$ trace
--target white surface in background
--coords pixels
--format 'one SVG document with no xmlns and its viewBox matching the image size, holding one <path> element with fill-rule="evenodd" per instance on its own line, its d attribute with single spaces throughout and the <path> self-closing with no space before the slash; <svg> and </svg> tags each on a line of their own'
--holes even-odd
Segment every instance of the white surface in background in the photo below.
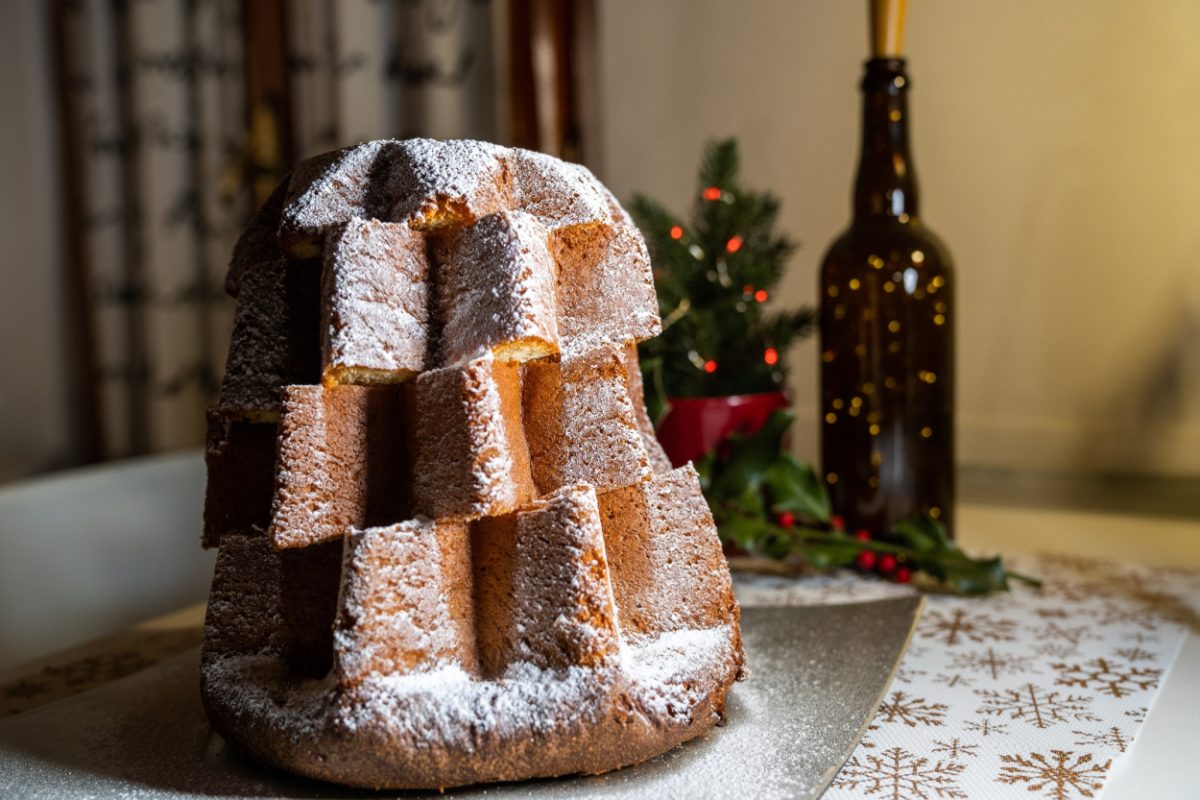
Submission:
<svg viewBox="0 0 1200 800">
<path fill-rule="evenodd" d="M 134 460 L 105 467 L 87 469 L 0 489 L 0 670 L 120 630 L 142 620 L 205 599 L 212 573 L 214 555 L 199 549 L 205 477 L 202 454 L 196 449 L 177 454 Z"/>
</svg>

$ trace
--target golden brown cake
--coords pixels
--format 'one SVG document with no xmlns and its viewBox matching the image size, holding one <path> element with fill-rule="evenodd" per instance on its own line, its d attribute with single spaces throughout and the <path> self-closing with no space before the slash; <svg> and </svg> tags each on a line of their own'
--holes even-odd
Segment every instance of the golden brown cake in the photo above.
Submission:
<svg viewBox="0 0 1200 800">
<path fill-rule="evenodd" d="M 235 248 L 226 287 L 239 301 L 220 402 L 210 412 L 204 545 L 219 547 L 202 652 L 202 697 L 213 725 L 232 745 L 265 762 L 307 776 L 370 788 L 432 788 L 610 770 L 657 755 L 715 725 L 743 662 L 738 610 L 713 522 L 691 465 L 672 470 L 653 434 L 642 399 L 636 343 L 660 331 L 649 261 L 640 234 L 612 196 L 585 168 L 535 153 L 468 141 L 409 140 L 370 142 L 302 162 L 264 205 Z"/>
</svg>

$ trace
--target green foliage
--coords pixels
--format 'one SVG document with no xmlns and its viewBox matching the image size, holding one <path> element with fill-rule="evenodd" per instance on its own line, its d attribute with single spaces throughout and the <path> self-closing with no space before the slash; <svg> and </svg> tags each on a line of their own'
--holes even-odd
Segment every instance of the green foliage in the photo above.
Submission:
<svg viewBox="0 0 1200 800">
<path fill-rule="evenodd" d="M 800 560 L 817 569 L 852 566 L 861 552 L 892 555 L 905 567 L 942 590 L 969 596 L 1009 589 L 1010 579 L 1038 585 L 1038 581 L 1006 570 L 1000 558 L 973 559 L 958 548 L 938 521 L 925 517 L 895 523 L 885 541 L 856 539 L 833 526 L 828 493 L 810 465 L 781 450 L 782 437 L 795 417 L 789 412 L 777 410 L 760 430 L 748 436 L 730 436 L 721 455 L 710 453 L 696 464 L 703 490 L 715 517 L 721 537 L 752 554 L 775 559 Z M 780 516 L 786 513 L 794 518 L 791 525 L 780 524 Z"/>
<path fill-rule="evenodd" d="M 645 236 L 652 259 L 664 334 L 641 344 L 640 353 L 647 375 L 648 400 L 653 404 L 665 396 L 714 396 L 775 391 L 786 381 L 786 354 L 792 343 L 813 331 L 816 317 L 812 308 L 768 311 L 770 299 L 783 276 L 785 262 L 795 249 L 794 242 L 774 230 L 779 211 L 779 199 L 768 193 L 748 190 L 739 183 L 739 155 L 736 140 L 709 143 L 702 158 L 696 197 L 689 220 L 681 220 L 655 201 L 637 194 L 629 209 Z M 765 359 L 768 348 L 774 348 L 775 359 Z M 766 292 L 766 303 L 755 299 L 759 292 Z"/>
</svg>

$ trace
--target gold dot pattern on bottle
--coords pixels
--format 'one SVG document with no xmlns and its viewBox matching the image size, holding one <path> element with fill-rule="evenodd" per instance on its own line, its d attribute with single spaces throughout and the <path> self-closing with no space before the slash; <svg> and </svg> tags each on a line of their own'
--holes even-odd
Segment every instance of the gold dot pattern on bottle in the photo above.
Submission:
<svg viewBox="0 0 1200 800">
<path fill-rule="evenodd" d="M 855 346 L 854 351 L 857 356 L 866 356 L 866 346 L 863 344 L 859 344 Z"/>
<path fill-rule="evenodd" d="M 826 479 L 827 483 L 832 484 L 836 484 L 838 481 L 838 474 L 830 472 L 826 475 Z"/>
<path fill-rule="evenodd" d="M 870 476 L 868 479 L 868 484 L 870 488 L 878 488 L 880 484 L 879 478 L 876 476 Z"/>
<path fill-rule="evenodd" d="M 822 353 L 822 361 L 826 363 L 832 363 L 836 358 L 836 354 L 831 350 L 827 350 Z"/>
<path fill-rule="evenodd" d="M 849 280 L 848 285 L 851 290 L 857 290 L 861 287 L 861 282 L 856 278 Z"/>
<path fill-rule="evenodd" d="M 850 401 L 851 406 L 855 408 L 860 407 L 863 402 L 861 398 L 857 396 L 853 396 Z"/>
<path fill-rule="evenodd" d="M 871 382 L 867 382 L 863 384 L 862 390 L 864 394 L 869 395 L 873 394 L 875 391 L 875 384 Z"/>
<path fill-rule="evenodd" d="M 888 281 L 883 284 L 883 288 L 886 293 L 890 293 L 894 292 L 895 288 L 895 284 L 891 281 Z"/>
<path fill-rule="evenodd" d="M 936 314 L 933 319 L 934 325 L 943 325 L 945 322 L 945 316 L 942 314 Z"/>
<path fill-rule="evenodd" d="M 947 304 L 943 301 L 939 300 L 934 303 L 934 308 L 937 313 L 945 313 L 947 309 Z"/>
<path fill-rule="evenodd" d="M 846 306 L 838 304 L 840 305 L 835 306 L 834 313 L 835 319 L 840 320 L 844 319 L 846 315 Z"/>
<path fill-rule="evenodd" d="M 875 313 L 874 309 L 868 308 L 862 311 L 862 319 L 865 321 L 873 321 L 875 318 Z"/>
<path fill-rule="evenodd" d="M 940 507 L 931 507 L 928 511 L 929 516 L 934 519 L 939 519 L 942 513 Z"/>
<path fill-rule="evenodd" d="M 878 450 L 874 450 L 871 454 L 870 459 L 871 464 L 876 467 L 880 466 L 883 461 L 883 456 L 882 452 Z"/>
<path fill-rule="evenodd" d="M 933 287 L 940 288 L 945 285 L 945 279 L 941 276 L 935 276 L 931 282 Z"/>
<path fill-rule="evenodd" d="M 920 433 L 923 438 L 928 438 L 932 437 L 933 432 L 932 427 L 926 426 L 921 429 Z"/>
<path fill-rule="evenodd" d="M 906 213 L 901 213 L 897 218 L 899 222 L 903 223 L 907 223 L 911 217 Z"/>
<path fill-rule="evenodd" d="M 834 424 L 837 420 L 837 414 L 830 412 L 825 415 L 825 422 L 829 424 Z"/>
<path fill-rule="evenodd" d="M 889 120 L 892 122 L 899 122 L 902 117 L 901 111 L 898 109 L 892 109 L 889 113 Z"/>
<path fill-rule="evenodd" d="M 827 294 L 831 297 L 837 297 L 839 293 L 838 286 L 829 286 L 827 289 Z"/>
<path fill-rule="evenodd" d="M 888 323 L 888 330 L 893 333 L 899 332 L 901 325 L 899 321 L 893 320 Z"/>
<path fill-rule="evenodd" d="M 911 255 L 911 259 L 914 264 L 922 264 L 925 259 L 925 254 L 920 250 L 914 250 Z"/>
<path fill-rule="evenodd" d="M 844 401 L 839 398 L 832 400 L 831 406 L 836 410 L 840 410 L 844 408 Z"/>
<path fill-rule="evenodd" d="M 878 436 L 880 432 L 880 426 L 877 424 L 871 424 L 868 429 L 870 436 Z"/>
<path fill-rule="evenodd" d="M 858 417 L 861 412 L 859 407 L 853 406 L 847 411 L 851 417 Z"/>
<path fill-rule="evenodd" d="M 898 383 L 894 377 L 887 376 L 884 381 L 885 388 L 890 389 L 897 389 Z"/>
<path fill-rule="evenodd" d="M 937 377 L 934 372 L 926 370 L 921 370 L 918 374 L 919 379 L 926 383 L 932 384 L 936 382 Z"/>
<path fill-rule="evenodd" d="M 876 255 L 869 255 L 868 258 L 868 262 L 873 268 L 878 269 L 882 269 L 884 265 L 883 259 Z"/>
<path fill-rule="evenodd" d="M 888 344 L 888 351 L 894 354 L 900 352 L 901 346 L 899 342 L 893 341 Z"/>
</svg>

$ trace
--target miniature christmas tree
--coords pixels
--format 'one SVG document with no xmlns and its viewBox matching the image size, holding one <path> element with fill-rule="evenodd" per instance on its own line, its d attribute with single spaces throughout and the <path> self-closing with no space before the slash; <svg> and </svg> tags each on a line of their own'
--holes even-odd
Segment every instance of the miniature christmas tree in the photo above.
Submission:
<svg viewBox="0 0 1200 800">
<path fill-rule="evenodd" d="M 699 187 L 689 222 L 678 219 L 657 202 L 638 194 L 632 202 L 631 213 L 643 232 L 651 254 L 664 334 L 641 344 L 642 363 L 653 395 L 678 397 L 732 395 L 781 390 L 786 380 L 786 352 L 791 345 L 813 329 L 815 317 L 812 308 L 767 311 L 768 304 L 782 277 L 785 263 L 796 245 L 775 229 L 780 203 L 771 193 L 748 190 L 739 183 L 739 153 L 735 139 L 708 144 L 699 171 Z"/>
</svg>

